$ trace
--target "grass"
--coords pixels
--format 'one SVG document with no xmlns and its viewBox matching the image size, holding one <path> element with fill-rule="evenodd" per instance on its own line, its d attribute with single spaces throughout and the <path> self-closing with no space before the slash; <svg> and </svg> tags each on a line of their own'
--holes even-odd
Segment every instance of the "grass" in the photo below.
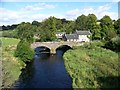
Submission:
<svg viewBox="0 0 120 90">
<path fill-rule="evenodd" d="M 120 66 L 118 66 L 118 54 L 110 50 L 104 49 L 100 47 L 96 46 L 93 45 L 95 44 L 88 44 L 90 45 L 86 45 L 79 47 L 74 47 L 74 49 L 72 50 L 67 51 L 64 55 L 65 62 L 65 66 L 68 72 L 72 78 L 72 84 L 73 88 L 114 88 L 119 87 L 118 84 L 118 79 L 120 79 L 120 75 L 118 73 L 118 68 L 120 68 Z"/>
<path fill-rule="evenodd" d="M 10 87 L 15 81 L 16 80 L 18 79 L 20 74 L 21 74 L 21 70 L 24 66 L 25 68 L 25 65 L 22 61 L 15 57 L 14 56 L 14 52 L 19 41 L 18 39 L 10 38 L 2 38 L 2 47 L 1 46 L 0 48 L 2 48 L 2 67 L 3 71 L 2 70 L 3 74 L 3 87 L 6 88 Z"/>
<path fill-rule="evenodd" d="M 3 38 L 1 39 L 2 41 L 2 47 L 4 48 L 8 46 L 16 46 L 20 40 L 19 39 L 11 38 Z"/>
</svg>

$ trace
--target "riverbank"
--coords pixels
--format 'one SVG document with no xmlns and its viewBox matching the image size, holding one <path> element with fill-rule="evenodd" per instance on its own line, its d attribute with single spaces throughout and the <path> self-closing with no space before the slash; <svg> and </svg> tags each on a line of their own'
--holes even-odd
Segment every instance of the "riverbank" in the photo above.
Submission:
<svg viewBox="0 0 120 90">
<path fill-rule="evenodd" d="M 0 48 L 2 48 L 2 74 L 3 74 L 2 77 L 3 75 L 2 80 L 3 78 L 2 83 L 2 88 L 8 88 L 18 79 L 20 74 L 21 74 L 21 69 L 25 67 L 26 66 L 25 63 L 18 59 L 19 58 L 14 57 L 14 52 L 19 41 L 18 39 L 10 38 L 2 38 L 2 47 L 1 46 Z"/>
<path fill-rule="evenodd" d="M 71 50 L 67 51 L 64 55 L 65 62 L 65 66 L 72 79 L 72 87 L 75 88 L 114 88 L 119 87 L 118 83 L 120 78 L 120 75 L 118 73 L 118 68 L 120 68 L 120 66 L 118 66 L 118 55 L 117 53 L 110 50 L 105 49 L 100 47 L 93 44 L 88 44 L 78 47 L 74 47 L 73 50 Z"/>
</svg>

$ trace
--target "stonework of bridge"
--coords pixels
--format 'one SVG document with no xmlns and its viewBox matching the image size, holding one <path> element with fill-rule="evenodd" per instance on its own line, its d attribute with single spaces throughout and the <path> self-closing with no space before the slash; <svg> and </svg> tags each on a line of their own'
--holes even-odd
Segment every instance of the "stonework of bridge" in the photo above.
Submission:
<svg viewBox="0 0 120 90">
<path fill-rule="evenodd" d="M 49 48 L 51 53 L 55 54 L 56 53 L 56 49 L 61 46 L 64 45 L 70 46 L 72 48 L 74 46 L 79 46 L 83 44 L 84 43 L 74 42 L 35 42 L 30 45 L 32 46 L 30 47 L 35 48 L 43 46 Z"/>
</svg>

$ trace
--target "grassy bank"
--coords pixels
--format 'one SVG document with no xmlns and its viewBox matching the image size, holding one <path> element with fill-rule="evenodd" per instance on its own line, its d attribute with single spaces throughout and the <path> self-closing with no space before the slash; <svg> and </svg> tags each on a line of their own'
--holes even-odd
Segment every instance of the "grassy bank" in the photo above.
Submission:
<svg viewBox="0 0 120 90">
<path fill-rule="evenodd" d="M 72 84 L 73 88 L 111 88 L 118 87 L 118 82 L 120 78 L 120 75 L 118 75 L 118 68 L 120 68 L 120 66 L 118 66 L 118 54 L 110 50 L 107 50 L 97 46 L 93 44 L 86 44 L 86 45 L 78 47 L 74 47 L 74 49 L 72 50 L 67 51 L 64 55 L 65 62 L 65 66 L 68 72 L 72 78 Z"/>
<path fill-rule="evenodd" d="M 14 52 L 19 41 L 18 39 L 10 38 L 2 38 L 2 48 L 1 46 L 2 50 L 2 68 L 3 72 L 2 70 L 3 74 L 3 87 L 6 88 L 7 88 L 12 85 L 15 81 L 16 80 L 18 79 L 20 74 L 21 74 L 21 70 L 24 66 L 25 68 L 25 65 L 22 61 L 15 57 L 14 56 Z"/>
</svg>

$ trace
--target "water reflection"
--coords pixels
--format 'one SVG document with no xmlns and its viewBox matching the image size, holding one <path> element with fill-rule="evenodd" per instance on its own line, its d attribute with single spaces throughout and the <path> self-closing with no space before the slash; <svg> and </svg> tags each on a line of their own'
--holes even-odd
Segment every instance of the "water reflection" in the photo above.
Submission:
<svg viewBox="0 0 120 90">
<path fill-rule="evenodd" d="M 66 71 L 65 67 L 64 66 L 64 61 L 62 57 L 62 56 L 64 52 L 63 52 L 59 50 L 58 50 L 56 55 L 51 55 L 48 53 L 49 54 L 42 53 L 38 53 L 40 54 L 35 55 L 34 60 L 32 63 L 28 64 L 25 70 L 23 70 L 19 80 L 15 83 L 14 88 L 67 88 L 71 89 L 72 87 L 72 83 L 71 79 Z"/>
</svg>

